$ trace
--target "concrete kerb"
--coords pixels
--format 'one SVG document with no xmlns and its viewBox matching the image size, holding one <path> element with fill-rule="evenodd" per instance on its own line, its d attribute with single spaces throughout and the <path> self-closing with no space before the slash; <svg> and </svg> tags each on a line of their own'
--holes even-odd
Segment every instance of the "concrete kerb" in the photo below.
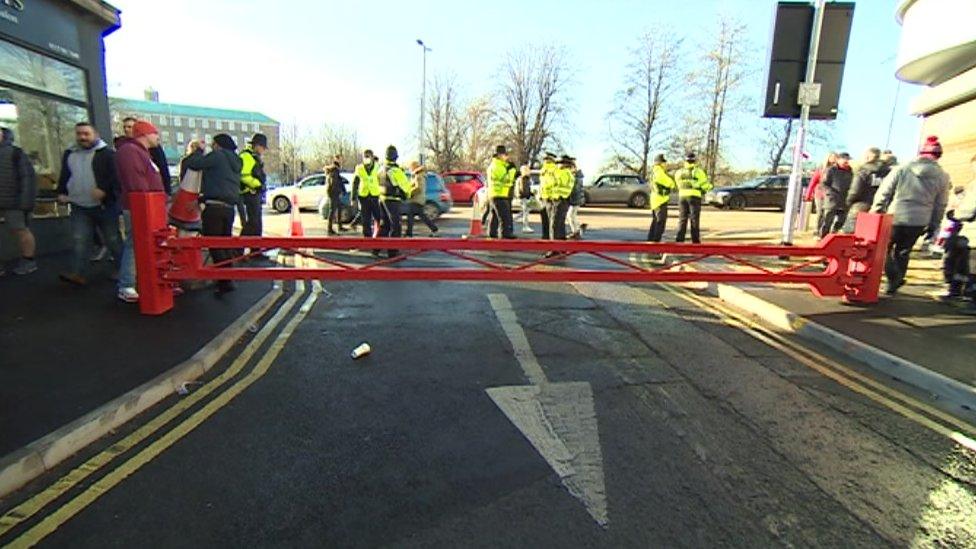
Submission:
<svg viewBox="0 0 976 549">
<path fill-rule="evenodd" d="M 274 287 L 247 311 L 191 357 L 168 371 L 20 449 L 0 458 L 0 497 L 5 496 L 43 474 L 82 449 L 176 392 L 181 384 L 201 377 L 217 363 L 249 329 L 256 322 L 268 312 L 283 293 L 282 284 L 276 283 Z"/>
<path fill-rule="evenodd" d="M 928 369 L 815 322 L 767 301 L 742 288 L 723 284 L 710 284 L 706 291 L 735 307 L 753 315 L 763 322 L 775 328 L 825 345 L 854 359 L 864 363 L 880 373 L 913 386 L 935 396 L 941 400 L 970 413 L 976 409 L 976 388 Z"/>
</svg>

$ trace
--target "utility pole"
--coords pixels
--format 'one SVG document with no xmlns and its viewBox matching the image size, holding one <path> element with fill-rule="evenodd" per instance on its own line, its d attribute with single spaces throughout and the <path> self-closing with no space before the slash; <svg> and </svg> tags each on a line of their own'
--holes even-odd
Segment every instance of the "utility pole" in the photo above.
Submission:
<svg viewBox="0 0 976 549">
<path fill-rule="evenodd" d="M 415 41 L 422 48 L 423 54 L 423 74 L 421 100 L 419 130 L 419 142 L 418 151 L 419 161 L 423 166 L 425 151 L 425 129 L 426 105 L 425 101 L 426 91 L 426 56 L 428 52 L 432 51 L 420 38 Z"/>
<path fill-rule="evenodd" d="M 800 84 L 798 101 L 801 107 L 801 113 L 793 157 L 792 169 L 789 185 L 782 229 L 782 243 L 788 245 L 792 244 L 796 221 L 800 206 L 803 160 L 805 142 L 811 107 L 819 104 L 821 84 L 814 82 L 825 10 L 825 0 L 816 0 L 814 19 L 804 82 Z"/>
</svg>

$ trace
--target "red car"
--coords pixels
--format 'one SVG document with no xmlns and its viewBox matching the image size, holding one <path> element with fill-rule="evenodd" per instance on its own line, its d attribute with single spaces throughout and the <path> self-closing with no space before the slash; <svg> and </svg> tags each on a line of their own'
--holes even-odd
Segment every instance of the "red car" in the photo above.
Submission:
<svg viewBox="0 0 976 549">
<path fill-rule="evenodd" d="M 453 201 L 456 203 L 472 203 L 475 195 L 478 190 L 484 186 L 484 175 L 478 172 L 468 171 L 452 171 L 441 174 Z"/>
</svg>

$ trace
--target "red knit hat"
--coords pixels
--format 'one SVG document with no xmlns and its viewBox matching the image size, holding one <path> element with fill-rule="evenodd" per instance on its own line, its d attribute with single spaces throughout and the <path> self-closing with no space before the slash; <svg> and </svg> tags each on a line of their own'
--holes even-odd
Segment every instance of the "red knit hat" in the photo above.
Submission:
<svg viewBox="0 0 976 549">
<path fill-rule="evenodd" d="M 137 120 L 133 126 L 133 138 L 136 138 L 152 134 L 157 134 L 159 133 L 157 129 L 153 124 L 148 121 L 142 120 Z"/>
<path fill-rule="evenodd" d="M 919 155 L 928 155 L 938 159 L 943 155 L 943 149 L 939 141 L 937 136 L 928 136 L 919 151 Z"/>
</svg>

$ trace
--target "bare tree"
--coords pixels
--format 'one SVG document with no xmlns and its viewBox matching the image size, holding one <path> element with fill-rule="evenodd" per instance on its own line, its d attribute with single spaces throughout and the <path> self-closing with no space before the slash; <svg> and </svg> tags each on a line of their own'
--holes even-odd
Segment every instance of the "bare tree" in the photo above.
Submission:
<svg viewBox="0 0 976 549">
<path fill-rule="evenodd" d="M 790 118 L 785 121 L 772 119 L 764 121 L 762 125 L 762 136 L 758 139 L 766 154 L 767 170 L 768 174 L 776 174 L 781 167 L 791 163 L 791 150 L 795 142 L 794 119 Z M 810 150 L 828 147 L 833 140 L 835 127 L 834 121 L 812 121 L 808 124 L 805 145 L 805 149 Z"/>
<path fill-rule="evenodd" d="M 300 128 L 296 121 L 280 125 L 278 159 L 280 163 L 282 179 L 286 182 L 295 181 L 303 175 L 306 170 L 304 159 L 306 155 L 309 142 L 307 133 Z"/>
<path fill-rule="evenodd" d="M 449 171 L 457 168 L 461 162 L 466 130 L 462 109 L 456 88 L 456 83 L 453 76 L 437 76 L 433 83 L 429 105 L 427 109 L 428 125 L 425 138 L 426 145 L 431 155 L 434 167 L 439 171 Z"/>
<path fill-rule="evenodd" d="M 707 118 L 704 122 L 706 129 L 704 143 L 704 150 L 701 155 L 701 163 L 709 177 L 714 177 L 722 154 L 723 124 L 727 115 L 727 108 L 732 98 L 736 95 L 749 72 L 745 59 L 749 46 L 746 33 L 747 28 L 741 21 L 728 17 L 720 17 L 713 45 L 704 53 L 700 70 L 691 74 L 689 80 L 704 100 L 704 110 L 707 114 Z"/>
<path fill-rule="evenodd" d="M 663 107 L 666 100 L 673 90 L 675 80 L 673 74 L 678 65 L 678 56 L 681 40 L 675 40 L 665 33 L 649 31 L 640 37 L 637 46 L 631 50 L 632 60 L 628 65 L 623 87 L 617 94 L 614 108 L 608 115 L 610 137 L 616 164 L 646 179 L 648 175 L 650 155 L 653 150 L 664 142 L 661 129 L 667 112 Z"/>
<path fill-rule="evenodd" d="M 345 127 L 325 124 L 319 130 L 311 139 L 305 157 L 307 165 L 310 170 L 319 171 L 329 164 L 336 155 L 341 157 L 341 167 L 346 170 L 352 170 L 358 162 L 362 149 L 356 132 Z"/>
<path fill-rule="evenodd" d="M 486 97 L 481 97 L 473 100 L 469 103 L 464 111 L 463 119 L 464 137 L 460 165 L 466 169 L 480 171 L 485 169 L 493 153 L 494 146 L 502 140 L 503 131 L 497 117 L 490 98 Z"/>
<path fill-rule="evenodd" d="M 518 163 L 526 163 L 537 157 L 546 145 L 555 142 L 553 133 L 556 125 L 564 122 L 569 105 L 568 88 L 570 81 L 569 64 L 563 51 L 550 46 L 528 47 L 510 53 L 503 64 L 501 71 L 503 75 L 501 86 L 497 91 L 495 99 L 497 116 L 503 131 L 503 136 L 511 151 L 513 159 Z"/>
</svg>

